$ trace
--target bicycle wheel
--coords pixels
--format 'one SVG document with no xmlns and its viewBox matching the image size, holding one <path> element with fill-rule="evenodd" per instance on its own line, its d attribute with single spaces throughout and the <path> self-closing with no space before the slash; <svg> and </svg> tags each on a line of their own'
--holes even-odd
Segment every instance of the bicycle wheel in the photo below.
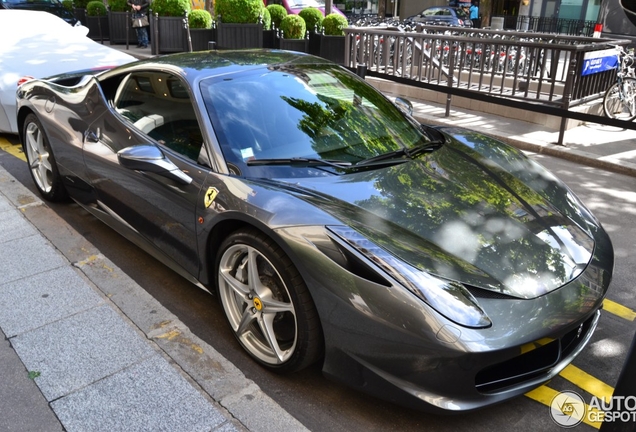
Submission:
<svg viewBox="0 0 636 432">
<path fill-rule="evenodd" d="M 609 88 L 606 92 L 603 101 L 603 107 L 605 115 L 610 118 L 630 121 L 636 118 L 636 79 L 627 77 L 629 78 L 623 78 L 622 83 L 616 83 Z"/>
</svg>

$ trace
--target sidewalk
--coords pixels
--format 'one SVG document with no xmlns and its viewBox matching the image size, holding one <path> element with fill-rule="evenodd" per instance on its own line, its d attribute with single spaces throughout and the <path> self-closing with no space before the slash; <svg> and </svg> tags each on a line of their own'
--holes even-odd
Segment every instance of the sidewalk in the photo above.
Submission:
<svg viewBox="0 0 636 432">
<path fill-rule="evenodd" d="M 3 414 L 0 431 L 170 431 L 301 431 L 306 429 L 215 350 L 190 332 L 188 328 L 62 220 L 38 198 L 6 172 L 0 163 L 0 336 L 4 335 L 0 348 L 0 410 Z"/>
</svg>

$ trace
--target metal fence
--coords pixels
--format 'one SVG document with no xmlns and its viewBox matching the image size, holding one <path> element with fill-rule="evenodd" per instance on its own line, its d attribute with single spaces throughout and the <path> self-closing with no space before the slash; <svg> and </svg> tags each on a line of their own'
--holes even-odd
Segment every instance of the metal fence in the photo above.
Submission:
<svg viewBox="0 0 636 432">
<path fill-rule="evenodd" d="M 603 96 L 604 92 L 616 80 L 616 69 L 589 75 L 582 74 L 586 53 L 612 48 L 616 45 L 626 45 L 629 41 L 620 41 L 543 33 L 449 28 L 437 26 L 422 26 L 416 31 L 406 32 L 391 28 L 346 28 L 345 65 L 354 71 L 361 64 L 369 71 L 382 77 L 417 86 L 469 97 L 490 96 L 489 102 L 501 103 L 505 100 L 512 100 L 534 105 L 528 109 L 539 111 L 538 106 L 558 108 L 561 116 L 567 116 L 569 108 Z M 447 111 L 451 105 L 448 98 Z M 562 129 L 566 128 L 564 118 Z"/>
</svg>

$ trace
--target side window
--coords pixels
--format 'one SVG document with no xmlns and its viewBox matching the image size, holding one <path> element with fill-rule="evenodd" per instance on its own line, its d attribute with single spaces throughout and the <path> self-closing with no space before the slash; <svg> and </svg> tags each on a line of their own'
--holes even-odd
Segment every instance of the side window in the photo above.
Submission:
<svg viewBox="0 0 636 432">
<path fill-rule="evenodd" d="M 189 94 L 185 85 L 178 77 L 162 72 L 137 72 L 131 74 L 122 82 L 115 95 L 114 108 L 136 128 L 161 144 L 187 157 L 196 162 L 207 165 L 206 161 L 202 135 Z"/>
<path fill-rule="evenodd" d="M 431 16 L 436 15 L 439 10 L 438 8 L 432 8 L 425 10 L 423 15 L 427 16 Z"/>
</svg>

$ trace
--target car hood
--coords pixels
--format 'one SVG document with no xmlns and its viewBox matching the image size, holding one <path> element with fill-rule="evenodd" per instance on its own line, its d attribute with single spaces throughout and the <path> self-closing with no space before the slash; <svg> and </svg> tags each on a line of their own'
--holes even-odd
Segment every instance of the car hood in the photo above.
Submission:
<svg viewBox="0 0 636 432">
<path fill-rule="evenodd" d="M 325 178 L 294 180 L 293 185 L 287 183 L 284 187 L 296 189 L 302 197 L 362 233 L 377 244 L 421 270 L 475 287 L 519 298 L 534 298 L 562 286 L 581 274 L 592 258 L 595 242 L 590 226 L 597 223 L 581 203 L 562 183 L 540 166 L 517 151 L 479 134 L 455 131 L 454 138 L 447 134 L 447 143 L 435 152 L 404 163 L 381 169 Z"/>
</svg>

